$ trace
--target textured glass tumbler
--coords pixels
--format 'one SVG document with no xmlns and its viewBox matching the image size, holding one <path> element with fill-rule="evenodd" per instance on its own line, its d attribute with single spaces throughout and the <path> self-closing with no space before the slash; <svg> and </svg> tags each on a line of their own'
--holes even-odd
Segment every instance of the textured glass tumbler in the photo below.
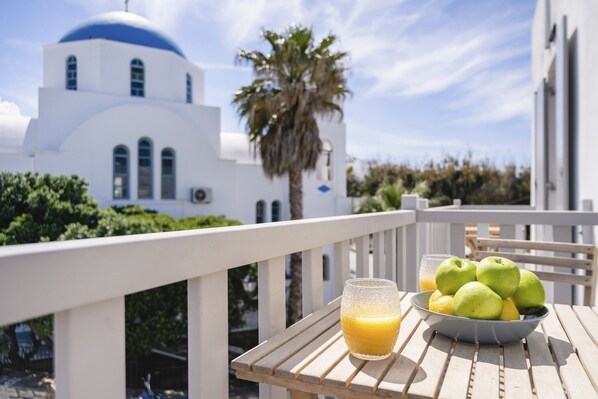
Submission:
<svg viewBox="0 0 598 399">
<path fill-rule="evenodd" d="M 352 355 L 358 358 L 366 360 L 379 360 L 388 357 L 391 353 L 398 336 L 401 319 L 399 291 L 395 282 L 383 279 L 367 278 L 348 279 L 345 283 L 342 298 L 340 316 L 342 332 L 346 343 Z"/>
<path fill-rule="evenodd" d="M 455 256 L 448 254 L 427 254 L 422 256 L 419 269 L 419 282 L 420 292 L 431 291 L 437 289 L 435 281 L 435 275 L 439 265 L 445 260 Z"/>
</svg>

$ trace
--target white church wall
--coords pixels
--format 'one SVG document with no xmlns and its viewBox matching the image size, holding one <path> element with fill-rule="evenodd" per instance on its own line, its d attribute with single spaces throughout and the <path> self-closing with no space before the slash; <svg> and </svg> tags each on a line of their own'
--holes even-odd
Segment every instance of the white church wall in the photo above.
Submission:
<svg viewBox="0 0 598 399">
<path fill-rule="evenodd" d="M 278 200 L 281 204 L 281 220 L 288 220 L 290 217 L 288 207 L 287 183 L 288 179 L 285 177 L 276 177 L 271 181 L 265 177 L 261 164 L 235 164 L 234 179 L 234 186 L 229 185 L 229 189 L 235 192 L 235 212 L 231 214 L 243 223 L 248 224 L 256 222 L 256 205 L 258 201 L 262 200 L 266 202 L 265 213 L 265 222 L 272 222 L 272 202 Z"/>
<path fill-rule="evenodd" d="M 39 88 L 39 124 L 37 148 L 44 150 L 52 150 L 58 148 L 69 135 L 74 130 L 81 124 L 98 113 L 118 106 L 127 105 L 152 106 L 167 109 L 178 114 L 187 119 L 196 126 L 199 134 L 206 138 L 211 148 L 220 148 L 219 128 L 220 124 L 220 108 L 200 105 L 157 101 L 142 98 L 118 96 L 68 90 Z M 127 115 L 122 119 L 130 119 Z"/>
<path fill-rule="evenodd" d="M 193 103 L 203 104 L 204 96 L 203 71 L 198 67 L 172 52 L 141 46 L 100 39 L 92 39 L 44 46 L 44 88 L 65 89 L 66 79 L 66 59 L 73 54 L 77 59 L 77 91 L 88 91 L 119 96 L 130 97 L 131 61 L 136 58 L 140 59 L 144 65 L 145 79 L 145 98 L 150 99 L 186 103 L 186 74 L 190 73 L 193 83 Z"/>
<path fill-rule="evenodd" d="M 7 153 L 5 154 L 1 154 L 0 159 L 0 173 L 5 172 L 9 172 L 13 173 L 30 171 L 33 170 L 33 158 L 29 156 L 22 154 L 11 154 Z"/>
</svg>

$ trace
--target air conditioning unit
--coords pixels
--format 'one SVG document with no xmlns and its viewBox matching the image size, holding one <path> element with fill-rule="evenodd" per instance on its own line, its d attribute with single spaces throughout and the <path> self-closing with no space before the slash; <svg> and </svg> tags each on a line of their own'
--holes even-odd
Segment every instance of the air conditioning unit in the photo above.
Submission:
<svg viewBox="0 0 598 399">
<path fill-rule="evenodd" d="M 212 202 L 212 188 L 198 187 L 196 188 L 191 188 L 191 202 L 196 203 L 208 204 Z"/>
</svg>

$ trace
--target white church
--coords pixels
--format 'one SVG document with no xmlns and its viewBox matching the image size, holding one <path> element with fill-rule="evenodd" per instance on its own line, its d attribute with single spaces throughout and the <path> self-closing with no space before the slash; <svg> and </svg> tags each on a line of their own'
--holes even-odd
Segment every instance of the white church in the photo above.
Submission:
<svg viewBox="0 0 598 399">
<path fill-rule="evenodd" d="M 129 12 L 112 12 L 99 15 L 71 29 L 57 43 L 43 46 L 43 85 L 39 90 L 38 119 L 12 116 L 0 117 L 0 171 L 18 172 L 31 171 L 56 175 L 77 175 L 88 180 L 90 193 L 102 206 L 135 204 L 177 217 L 214 214 L 236 219 L 246 224 L 277 221 L 289 219 L 287 178 L 267 179 L 245 134 L 220 132 L 220 108 L 204 104 L 204 71 L 188 60 L 177 45 L 145 18 Z M 307 218 L 351 213 L 351 205 L 346 196 L 345 155 L 345 127 L 342 123 L 322 121 L 319 129 L 324 149 L 317 170 L 304 175 L 304 214 Z"/>
</svg>

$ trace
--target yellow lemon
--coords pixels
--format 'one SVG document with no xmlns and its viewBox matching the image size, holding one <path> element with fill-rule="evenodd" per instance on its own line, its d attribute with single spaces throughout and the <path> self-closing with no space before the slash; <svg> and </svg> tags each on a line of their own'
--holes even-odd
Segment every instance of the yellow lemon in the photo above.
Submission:
<svg viewBox="0 0 598 399">
<path fill-rule="evenodd" d="M 429 310 L 435 312 L 450 315 L 455 315 L 453 307 L 453 295 L 443 295 L 433 301 L 429 302 Z"/>
<path fill-rule="evenodd" d="M 520 315 L 514 303 L 509 299 L 504 299 L 503 302 L 503 309 L 501 315 L 500 314 L 499 320 L 520 320 Z"/>
<path fill-rule="evenodd" d="M 429 305 L 433 302 L 434 302 L 443 295 L 439 290 L 437 290 L 433 292 L 429 299 Z"/>
</svg>

